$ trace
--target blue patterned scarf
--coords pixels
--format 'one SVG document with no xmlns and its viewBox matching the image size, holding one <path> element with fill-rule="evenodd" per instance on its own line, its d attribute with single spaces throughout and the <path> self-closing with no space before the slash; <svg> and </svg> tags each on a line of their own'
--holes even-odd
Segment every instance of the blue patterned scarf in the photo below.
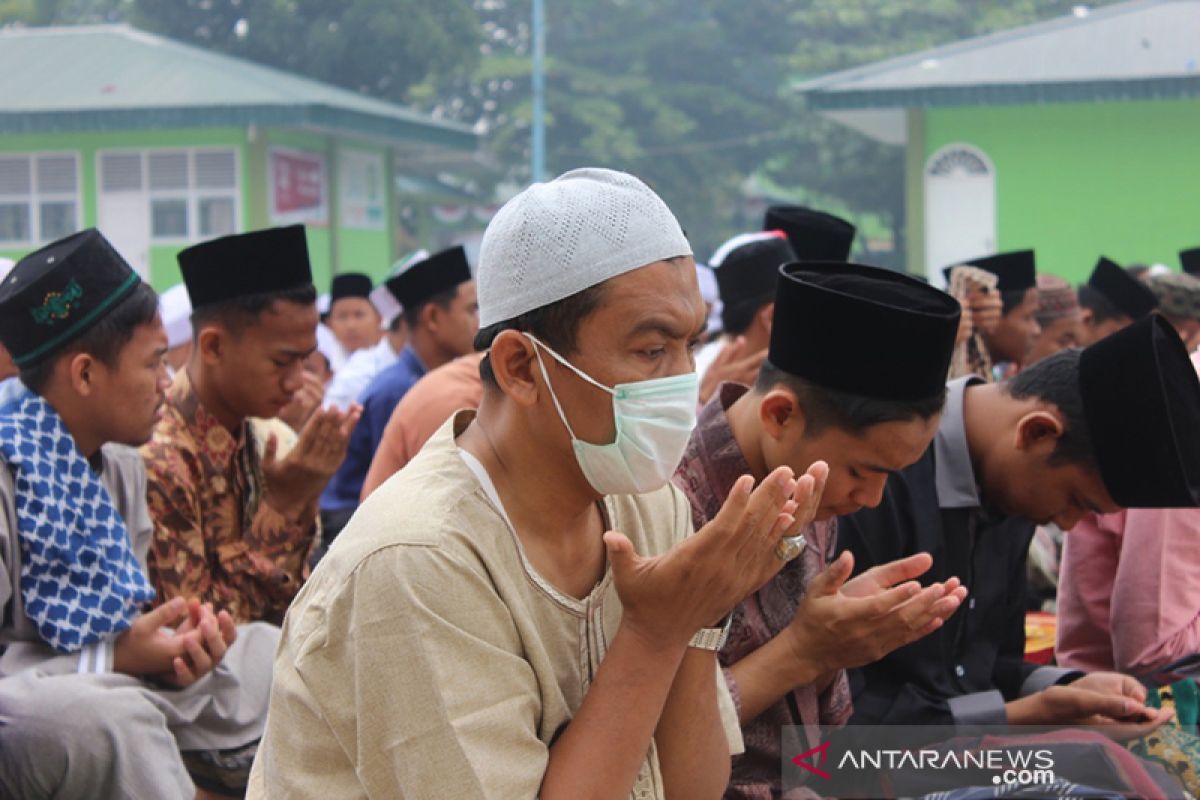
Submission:
<svg viewBox="0 0 1200 800">
<path fill-rule="evenodd" d="M 15 508 L 22 560 L 20 583 L 26 613 L 44 640 L 57 651 L 67 654 L 126 629 L 155 593 L 133 552 L 126 526 L 110 495 L 79 449 L 57 412 L 39 395 L 29 392 L 0 408 L 0 451 L 13 471 L 15 480 Z"/>
</svg>

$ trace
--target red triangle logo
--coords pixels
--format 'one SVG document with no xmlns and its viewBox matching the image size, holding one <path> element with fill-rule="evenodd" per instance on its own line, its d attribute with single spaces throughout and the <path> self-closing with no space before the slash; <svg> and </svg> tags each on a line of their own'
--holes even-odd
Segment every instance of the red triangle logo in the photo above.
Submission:
<svg viewBox="0 0 1200 800">
<path fill-rule="evenodd" d="M 831 774 L 816 766 L 817 763 L 823 765 L 826 761 L 828 751 L 831 743 L 827 742 L 816 747 L 810 749 L 792 758 L 792 763 L 801 768 L 826 780 L 831 779 Z M 815 764 L 807 761 L 810 756 L 818 756 Z"/>
</svg>

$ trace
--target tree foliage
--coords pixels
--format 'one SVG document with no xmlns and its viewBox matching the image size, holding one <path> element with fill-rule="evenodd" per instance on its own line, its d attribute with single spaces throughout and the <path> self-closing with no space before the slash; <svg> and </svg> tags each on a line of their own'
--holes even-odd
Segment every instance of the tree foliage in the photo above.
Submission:
<svg viewBox="0 0 1200 800">
<path fill-rule="evenodd" d="M 1077 0 L 1016 0 L 1003 4 L 969 0 L 750 0 L 733 4 L 717 0 L 547 0 L 547 169 L 552 173 L 590 163 L 631 170 L 653 183 L 679 215 L 701 256 L 729 235 L 757 223 L 743 214 L 742 187 L 751 175 L 762 175 L 770 184 L 858 216 L 869 215 L 892 228 L 899 246 L 904 220 L 903 154 L 900 148 L 883 145 L 807 110 L 791 87 L 801 79 L 1069 12 Z M 479 68 L 470 76 L 417 86 L 412 98 L 445 115 L 476 124 L 488 133 L 488 145 L 516 183 L 528 180 L 530 118 L 530 0 L 476 0 L 486 39 Z"/>
<path fill-rule="evenodd" d="M 470 0 L 134 0 L 133 22 L 154 32 L 389 100 L 404 101 L 411 86 L 432 76 L 473 69 L 479 58 L 480 28 Z"/>
<path fill-rule="evenodd" d="M 808 111 L 792 87 L 801 79 L 1069 12 L 1079 0 L 769 0 L 547 0 L 547 168 L 552 174 L 587 164 L 630 170 L 651 182 L 676 211 L 702 257 L 725 237 L 758 223 L 746 217 L 743 188 L 751 177 L 810 201 L 881 221 L 899 236 L 903 228 L 903 154 Z M 49 24 L 126 20 L 158 33 L 394 101 L 409 102 L 440 116 L 466 122 L 482 132 L 501 179 L 517 186 L 529 180 L 531 107 L 530 0 L 0 0 L 0 23 Z"/>
</svg>

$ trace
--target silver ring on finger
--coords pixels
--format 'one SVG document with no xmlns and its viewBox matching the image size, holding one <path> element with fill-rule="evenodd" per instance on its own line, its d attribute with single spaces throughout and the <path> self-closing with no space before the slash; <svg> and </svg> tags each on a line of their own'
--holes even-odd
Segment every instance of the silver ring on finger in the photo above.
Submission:
<svg viewBox="0 0 1200 800">
<path fill-rule="evenodd" d="M 789 562 L 794 559 L 802 553 L 806 544 L 806 538 L 802 535 L 795 535 L 797 536 L 782 537 L 776 545 L 774 551 L 777 558 L 784 562 Z"/>
</svg>

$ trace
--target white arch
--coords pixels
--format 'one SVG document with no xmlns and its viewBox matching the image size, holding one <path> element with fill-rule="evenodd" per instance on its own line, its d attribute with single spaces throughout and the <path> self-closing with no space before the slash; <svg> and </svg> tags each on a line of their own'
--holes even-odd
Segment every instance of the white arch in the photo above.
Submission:
<svg viewBox="0 0 1200 800">
<path fill-rule="evenodd" d="M 924 184 L 925 267 L 930 280 L 936 285 L 944 285 L 941 269 L 960 260 L 995 252 L 997 243 L 996 228 L 996 171 L 993 163 L 986 153 L 974 145 L 958 142 L 942 146 L 927 159 L 922 176 Z"/>
</svg>

